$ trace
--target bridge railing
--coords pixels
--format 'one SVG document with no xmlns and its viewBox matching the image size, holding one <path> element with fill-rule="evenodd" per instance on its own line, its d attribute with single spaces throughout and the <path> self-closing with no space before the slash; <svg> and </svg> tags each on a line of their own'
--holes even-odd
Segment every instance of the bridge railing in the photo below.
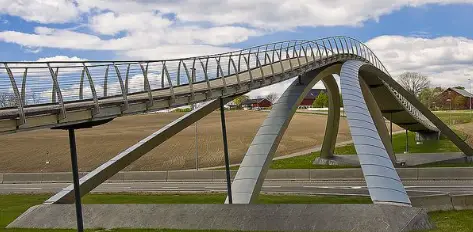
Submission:
<svg viewBox="0 0 473 232">
<path fill-rule="evenodd" d="M 239 84 L 238 74 L 259 68 L 263 77 L 263 66 L 270 65 L 274 76 L 273 65 L 281 64 L 283 75 L 290 75 L 294 69 L 306 68 L 310 64 L 317 62 L 322 64 L 333 62 L 342 58 L 351 59 L 362 59 L 388 74 L 387 70 L 373 52 L 364 44 L 350 37 L 334 36 L 311 41 L 301 40 L 294 40 L 277 42 L 225 53 L 176 59 L 158 60 L 110 61 L 90 61 L 86 60 L 68 61 L 20 62 L 3 62 L 0 68 L 0 108 L 17 109 L 17 114 L 20 119 L 20 124 L 26 122 L 25 111 L 29 108 L 41 105 L 53 105 L 59 110 L 62 118 L 68 117 L 65 104 L 72 102 L 93 101 L 94 112 L 99 113 L 101 102 L 114 99 L 118 100 L 124 111 L 128 108 L 129 102 L 137 98 L 145 98 L 149 104 L 153 104 L 155 90 L 162 90 L 169 91 L 170 98 L 175 98 L 175 88 L 180 87 L 186 87 L 192 99 L 195 91 L 194 85 L 201 83 L 207 83 L 207 89 L 211 90 L 210 80 L 221 79 L 225 88 L 227 77 L 236 75 Z M 431 123 L 394 90 L 390 88 L 401 104 L 417 118 L 427 124 Z M 290 62 L 290 69 L 282 67 L 282 62 L 297 59 L 297 66 Z"/>
</svg>

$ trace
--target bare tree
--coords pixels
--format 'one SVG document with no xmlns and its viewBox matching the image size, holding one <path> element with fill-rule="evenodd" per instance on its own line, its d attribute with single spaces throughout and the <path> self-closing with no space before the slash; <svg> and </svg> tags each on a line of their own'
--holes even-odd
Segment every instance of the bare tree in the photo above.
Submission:
<svg viewBox="0 0 473 232">
<path fill-rule="evenodd" d="M 275 103 L 278 98 L 278 94 L 273 92 L 272 92 L 268 94 L 267 94 L 265 98 L 271 102 L 273 104 Z"/>
<path fill-rule="evenodd" d="M 430 81 L 427 76 L 421 74 L 416 72 L 406 72 L 402 74 L 401 74 L 398 79 L 399 84 L 401 85 L 407 90 L 417 97 L 422 90 L 426 88 L 429 88 L 430 84 Z"/>
</svg>

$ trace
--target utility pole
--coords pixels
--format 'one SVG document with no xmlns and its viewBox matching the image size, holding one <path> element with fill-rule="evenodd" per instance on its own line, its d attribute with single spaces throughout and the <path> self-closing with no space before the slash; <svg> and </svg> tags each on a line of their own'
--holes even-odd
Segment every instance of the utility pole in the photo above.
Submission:
<svg viewBox="0 0 473 232">
<path fill-rule="evenodd" d="M 468 78 L 469 86 L 470 93 L 469 98 L 469 103 L 470 117 L 470 121 L 472 117 L 472 101 L 471 103 L 472 99 L 472 95 L 471 84 L 471 78 Z"/>
</svg>

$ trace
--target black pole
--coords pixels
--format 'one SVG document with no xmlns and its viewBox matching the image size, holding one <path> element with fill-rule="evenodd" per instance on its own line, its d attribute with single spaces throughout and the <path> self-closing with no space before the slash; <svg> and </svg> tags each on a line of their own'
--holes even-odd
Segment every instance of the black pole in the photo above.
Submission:
<svg viewBox="0 0 473 232">
<path fill-rule="evenodd" d="M 390 114 L 390 135 L 391 143 L 393 143 L 393 134 L 392 133 L 393 127 L 392 123 L 393 125 L 392 120 L 392 111 Z"/>
<path fill-rule="evenodd" d="M 225 119 L 224 109 L 223 98 L 220 98 L 220 110 L 221 118 L 222 132 L 224 148 L 225 165 L 226 175 L 227 187 L 227 191 L 229 202 L 229 204 L 232 204 L 232 195 L 231 186 L 230 171 L 229 164 L 228 147 L 226 130 Z"/>
<path fill-rule="evenodd" d="M 405 132 L 406 138 L 406 146 L 405 153 L 408 153 L 408 148 L 409 144 L 408 140 L 409 142 L 408 137 L 408 131 L 406 128 Z"/>
<path fill-rule="evenodd" d="M 77 220 L 77 231 L 79 232 L 83 232 L 83 225 L 82 210 L 81 199 L 79 181 L 79 177 L 77 159 L 76 143 L 75 138 L 75 133 L 74 129 L 68 129 L 70 146 L 71 158 L 73 176 L 73 180 L 75 197 L 76 214 Z"/>
</svg>

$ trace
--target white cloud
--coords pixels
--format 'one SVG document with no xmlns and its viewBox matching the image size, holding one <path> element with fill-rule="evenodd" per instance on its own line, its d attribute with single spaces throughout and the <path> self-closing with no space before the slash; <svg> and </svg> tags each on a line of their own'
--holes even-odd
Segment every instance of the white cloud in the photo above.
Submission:
<svg viewBox="0 0 473 232">
<path fill-rule="evenodd" d="M 385 15 L 406 6 L 417 7 L 429 4 L 473 3 L 473 0 L 359 0 L 355 1 L 339 0 L 281 0 L 277 1 L 271 0 L 261 0 L 257 1 L 251 0 L 226 1 L 216 0 L 203 0 L 199 1 L 191 0 L 157 1 L 144 0 L 131 2 L 123 0 L 103 0 L 99 1 L 85 0 L 79 0 L 79 6 L 82 10 L 93 9 L 109 10 L 117 12 L 135 12 L 157 10 L 161 12 L 174 14 L 180 20 L 186 22 L 209 22 L 216 25 L 224 25 L 245 24 L 252 27 L 275 30 L 288 29 L 300 26 L 338 26 L 342 25 L 357 26 L 368 20 L 373 19 L 377 20 L 380 16 Z"/>
<path fill-rule="evenodd" d="M 221 47 L 205 45 L 167 45 L 165 46 L 158 46 L 153 48 L 147 49 L 141 49 L 125 51 L 121 55 L 128 58 L 135 59 L 144 59 L 179 58 L 195 56 L 206 55 L 221 53 L 227 52 L 235 50 L 234 48 Z"/>
<path fill-rule="evenodd" d="M 111 12 L 106 13 L 93 16 L 90 20 L 90 27 L 96 32 L 107 35 L 113 35 L 119 32 L 124 31 L 136 32 L 139 31 L 143 32 L 150 31 L 160 30 L 167 27 L 173 23 L 168 19 L 164 18 L 159 14 L 151 12 L 147 12 L 129 13 L 119 14 Z"/>
<path fill-rule="evenodd" d="M 76 56 L 69 57 L 69 56 L 58 55 L 56 56 L 50 57 L 46 57 L 40 58 L 35 61 L 39 62 L 54 61 L 84 61 L 87 59 L 80 58 Z"/>
<path fill-rule="evenodd" d="M 396 36 L 381 36 L 367 41 L 367 44 L 377 55 L 393 76 L 396 76 L 406 71 L 419 72 L 429 76 L 433 85 L 439 85 L 445 87 L 459 85 L 467 86 L 468 82 L 468 78 L 473 78 L 473 40 L 461 37 L 441 37 L 429 39 L 423 38 Z"/>
<path fill-rule="evenodd" d="M 76 3 L 70 0 L 0 0 L 0 13 L 9 14 L 9 15 L 18 16 L 28 21 L 33 21 L 43 23 L 62 23 L 69 22 L 78 21 L 79 13 Z"/>
</svg>

